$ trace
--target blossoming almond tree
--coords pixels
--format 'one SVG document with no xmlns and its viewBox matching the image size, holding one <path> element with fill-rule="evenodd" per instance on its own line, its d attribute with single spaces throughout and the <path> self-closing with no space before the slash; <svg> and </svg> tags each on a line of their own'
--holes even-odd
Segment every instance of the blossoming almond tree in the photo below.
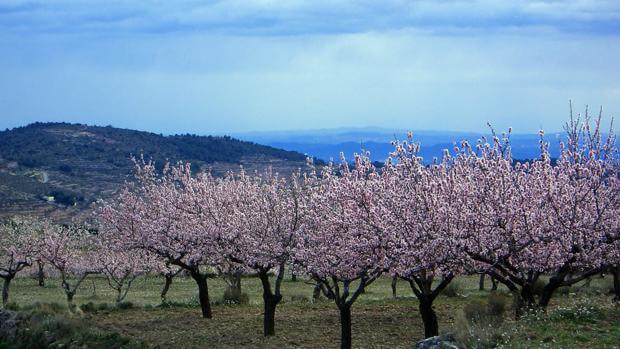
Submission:
<svg viewBox="0 0 620 349">
<path fill-rule="evenodd" d="M 16 217 L 0 224 L 0 276 L 4 281 L 2 293 L 2 303 L 5 307 L 9 298 L 9 290 L 11 281 L 15 278 L 17 274 L 25 268 L 31 266 L 36 259 L 39 245 L 39 241 L 42 231 L 45 227 L 45 223 L 41 223 L 29 218 L 21 217 Z"/>
<path fill-rule="evenodd" d="M 350 171 L 344 160 L 340 176 L 336 176 L 330 167 L 323 171 L 321 180 L 311 189 L 308 214 L 305 218 L 302 228 L 298 231 L 293 252 L 293 260 L 300 266 L 317 282 L 323 286 L 334 300 L 340 312 L 341 334 L 341 348 L 352 348 L 351 327 L 351 307 L 367 286 L 373 283 L 387 268 L 384 237 L 380 230 L 367 222 L 376 222 L 381 216 L 374 196 L 379 189 L 379 177 L 372 167 L 358 157 L 354 169 Z"/>
<path fill-rule="evenodd" d="M 426 337 L 438 336 L 439 332 L 436 314 L 433 309 L 433 303 L 436 298 L 449 284 L 460 270 L 461 257 L 456 244 L 450 238 L 450 229 L 454 229 L 460 198 L 455 195 L 454 184 L 457 179 L 447 162 L 426 166 L 422 163 L 422 159 L 418 157 L 419 145 L 414 143 L 409 133 L 409 140 L 404 142 L 395 142 L 395 162 L 389 161 L 383 169 L 381 203 L 387 211 L 387 218 L 381 228 L 389 240 L 387 252 L 390 260 L 390 273 L 407 281 L 419 302 L 419 309 L 424 325 Z M 437 278 L 441 278 L 439 282 L 435 282 Z"/>
<path fill-rule="evenodd" d="M 617 181 L 617 170 L 610 169 L 603 160 L 590 157 L 586 160 L 579 154 L 571 154 L 564 150 L 556 165 L 552 163 L 545 144 L 541 142 L 542 155 L 540 159 L 523 163 L 514 163 L 502 144 L 507 143 L 496 138 L 493 145 L 479 145 L 479 155 L 467 148 L 459 155 L 455 165 L 462 178 L 461 195 L 467 202 L 461 218 L 460 229 L 456 230 L 461 247 L 478 268 L 483 268 L 519 296 L 520 304 L 516 309 L 518 317 L 525 308 L 546 308 L 554 291 L 559 287 L 572 285 L 600 272 L 605 263 L 601 253 L 608 249 L 613 239 L 605 238 L 611 233 L 607 228 L 617 220 Z M 538 301 L 533 292 L 534 285 L 545 274 L 551 274 Z M 569 144 L 601 145 L 590 140 L 582 143 L 569 133 Z M 586 153 L 595 154 L 599 151 L 591 148 Z"/>
<path fill-rule="evenodd" d="M 160 275 L 164 276 L 164 285 L 160 293 L 161 303 L 164 304 L 167 302 L 167 294 L 172 284 L 173 280 L 183 269 L 177 266 L 169 264 L 169 261 L 162 261 L 158 259 L 154 259 L 154 264 L 153 268 L 158 271 Z"/>
<path fill-rule="evenodd" d="M 99 266 L 101 272 L 105 277 L 108 284 L 112 289 L 116 291 L 116 300 L 117 305 L 123 302 L 132 285 L 133 281 L 139 276 L 144 274 L 151 270 L 154 264 L 152 257 L 146 251 L 138 249 L 127 249 L 123 241 L 113 234 L 105 232 L 98 236 L 97 243 L 97 249 L 92 254 L 93 262 Z"/>
<path fill-rule="evenodd" d="M 229 258 L 235 262 L 240 263 L 257 272 L 263 288 L 264 314 L 264 336 L 271 336 L 275 334 L 275 314 L 276 308 L 282 298 L 281 288 L 286 266 L 290 261 L 291 251 L 294 235 L 299 229 L 305 210 L 305 196 L 307 192 L 304 187 L 303 178 L 294 174 L 288 182 L 269 171 L 260 176 L 248 176 L 242 171 L 239 176 L 230 178 L 226 183 L 231 188 L 230 195 L 234 197 L 235 204 L 231 219 L 234 223 L 228 238 L 230 242 Z M 269 271 L 276 269 L 276 276 L 273 288 L 269 276 Z"/>
<path fill-rule="evenodd" d="M 42 259 L 43 259 L 60 273 L 62 287 L 65 293 L 70 310 L 74 311 L 73 299 L 77 291 L 84 280 L 88 275 L 98 273 L 100 268 L 94 262 L 93 254 L 94 252 L 94 237 L 84 228 L 78 225 L 69 225 L 65 226 L 57 225 L 51 225 L 44 233 L 39 252 Z"/>
<path fill-rule="evenodd" d="M 542 293 L 538 306 L 545 308 L 557 288 L 571 285 L 604 270 L 609 266 L 618 263 L 620 239 L 620 183 L 619 160 L 612 128 L 604 141 L 601 126 L 601 114 L 596 118 L 592 128 L 587 109 L 583 123 L 573 115 L 565 127 L 568 137 L 566 145 L 561 144 L 561 154 L 551 172 L 552 176 L 551 185 L 547 186 L 550 217 L 554 229 L 564 242 L 559 263 L 555 266 L 552 274 Z"/>
<path fill-rule="evenodd" d="M 207 268 L 221 263 L 223 258 L 219 244 L 223 240 L 222 233 L 229 223 L 224 215 L 229 199 L 218 185 L 218 180 L 207 174 L 192 175 L 189 164 L 179 164 L 175 166 L 166 165 L 162 175 L 158 177 L 153 163 L 136 163 L 136 176 L 139 184 L 133 191 L 126 189 L 119 194 L 115 203 L 104 206 L 99 215 L 101 223 L 107 231 L 113 231 L 123 238 L 131 249 L 143 249 L 160 258 L 162 262 L 177 266 L 187 271 L 197 284 L 199 293 L 199 300 L 203 317 L 212 318 L 207 281 Z"/>
</svg>

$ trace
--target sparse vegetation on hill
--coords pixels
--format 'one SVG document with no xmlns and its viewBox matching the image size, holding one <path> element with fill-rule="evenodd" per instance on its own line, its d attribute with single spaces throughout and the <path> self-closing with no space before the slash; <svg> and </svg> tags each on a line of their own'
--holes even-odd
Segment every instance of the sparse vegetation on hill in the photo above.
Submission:
<svg viewBox="0 0 620 349">
<path fill-rule="evenodd" d="M 210 168 L 216 176 L 231 170 L 238 170 L 241 165 L 248 170 L 261 170 L 269 166 L 280 172 L 288 173 L 305 165 L 305 155 L 298 153 L 238 140 L 227 136 L 219 137 L 212 136 L 182 135 L 167 136 L 143 131 L 65 123 L 35 123 L 30 125 L 0 132 L 0 214 L 28 213 L 45 216 L 62 216 L 66 218 L 80 212 L 98 199 L 108 197 L 130 178 L 132 167 L 131 156 L 142 156 L 155 160 L 157 166 L 161 166 L 167 161 L 190 161 L 194 170 Z"/>
<path fill-rule="evenodd" d="M 81 166 L 74 167 L 70 164 L 79 160 L 105 162 L 117 167 L 126 167 L 128 158 L 132 155 L 142 154 L 159 162 L 183 160 L 189 160 L 201 164 L 208 164 L 216 162 L 242 163 L 244 157 L 258 156 L 293 161 L 304 161 L 304 155 L 298 153 L 238 140 L 230 137 L 200 136 L 188 134 L 168 136 L 147 132 L 115 128 L 110 126 L 104 127 L 64 123 L 35 123 L 30 125 L 0 132 L 0 150 L 3 157 L 8 160 L 16 161 L 21 165 L 34 168 L 41 167 L 55 168 L 65 172 L 72 172 L 72 168 L 78 170 Z"/>
</svg>

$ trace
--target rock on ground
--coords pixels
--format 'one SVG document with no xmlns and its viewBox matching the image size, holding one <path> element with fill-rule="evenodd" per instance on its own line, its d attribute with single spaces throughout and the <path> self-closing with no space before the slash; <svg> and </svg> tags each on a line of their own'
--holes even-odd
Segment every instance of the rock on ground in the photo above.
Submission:
<svg viewBox="0 0 620 349">
<path fill-rule="evenodd" d="M 437 336 L 428 338 L 418 342 L 414 345 L 412 349 L 465 349 L 458 344 L 453 336 L 449 335 L 445 335 L 443 336 Z"/>
<path fill-rule="evenodd" d="M 16 335 L 18 326 L 19 324 L 19 320 L 16 312 L 7 310 L 0 310 L 0 340 L 5 340 L 9 341 L 14 340 Z"/>
</svg>

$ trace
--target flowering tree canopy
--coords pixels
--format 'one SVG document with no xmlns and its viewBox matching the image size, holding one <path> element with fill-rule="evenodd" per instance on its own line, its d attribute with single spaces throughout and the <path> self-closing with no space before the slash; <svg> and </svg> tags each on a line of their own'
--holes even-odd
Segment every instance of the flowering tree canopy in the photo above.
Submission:
<svg viewBox="0 0 620 349">
<path fill-rule="evenodd" d="M 8 301 L 10 283 L 17 274 L 25 268 L 31 266 L 36 259 L 39 249 L 41 236 L 46 223 L 22 217 L 16 217 L 0 224 L 0 276 L 4 281 L 2 296 L 2 303 L 5 307 Z"/>
<path fill-rule="evenodd" d="M 229 176 L 223 185 L 227 185 L 234 202 L 230 219 L 233 223 L 228 235 L 229 259 L 257 272 L 263 287 L 263 297 L 265 308 L 264 317 L 264 336 L 275 335 L 275 326 L 274 322 L 276 305 L 282 300 L 281 287 L 286 265 L 291 262 L 291 253 L 294 241 L 294 237 L 300 227 L 306 211 L 307 191 L 305 179 L 296 174 L 291 177 L 289 181 L 269 171 L 261 175 L 249 176 L 242 171 L 239 176 Z M 268 274 L 273 268 L 277 274 L 273 290 Z"/>
<path fill-rule="evenodd" d="M 73 309 L 73 299 L 80 285 L 89 274 L 98 273 L 101 269 L 93 257 L 95 252 L 95 243 L 94 236 L 86 229 L 79 225 L 52 225 L 45 230 L 43 238 L 41 242 L 40 254 L 41 258 L 58 271 L 61 277 L 62 286 L 66 296 L 70 308 Z"/>
<path fill-rule="evenodd" d="M 337 176 L 331 166 L 324 169 L 321 179 L 316 181 L 310 190 L 308 213 L 305 217 L 303 225 L 296 237 L 293 259 L 305 272 L 326 289 L 330 297 L 334 299 L 340 311 L 341 329 L 341 348 L 351 348 L 351 306 L 362 293 L 366 287 L 376 280 L 388 267 L 386 251 L 386 239 L 376 224 L 382 217 L 376 196 L 380 193 L 380 177 L 366 157 L 357 156 L 355 166 L 351 169 L 344 160 Z"/>
<path fill-rule="evenodd" d="M 436 315 L 432 308 L 433 301 L 463 269 L 461 265 L 463 259 L 457 245 L 451 238 L 451 232 L 457 227 L 459 208 L 463 199 L 456 194 L 456 187 L 459 179 L 446 157 L 442 163 L 425 166 L 418 155 L 419 145 L 413 142 L 413 138 L 410 133 L 408 141 L 395 142 L 394 161 L 389 160 L 383 170 L 381 204 L 386 212 L 386 217 L 381 228 L 388 238 L 388 254 L 390 262 L 389 270 L 394 275 L 408 281 L 412 290 L 419 301 L 420 312 L 424 321 L 426 338 L 438 335 L 438 325 Z M 439 277 L 440 283 L 434 282 Z"/>
</svg>

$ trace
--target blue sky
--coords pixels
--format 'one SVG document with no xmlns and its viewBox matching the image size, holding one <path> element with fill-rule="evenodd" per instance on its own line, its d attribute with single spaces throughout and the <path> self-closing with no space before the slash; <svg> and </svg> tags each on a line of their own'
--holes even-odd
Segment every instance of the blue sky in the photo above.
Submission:
<svg viewBox="0 0 620 349">
<path fill-rule="evenodd" d="M 116 126 L 167 133 L 211 133 L 318 128 L 377 126 L 391 128 L 484 131 L 488 120 L 501 129 L 511 126 L 518 132 L 535 132 L 539 127 L 557 131 L 568 114 L 569 98 L 577 111 L 589 104 L 596 109 L 602 105 L 607 116 L 619 116 L 620 108 L 620 1 L 446 1 L 253 0 L 201 1 L 62 0 L 30 1 L 3 0 L 0 4 L 0 128 L 19 126 L 36 121 L 63 121 Z"/>
</svg>

